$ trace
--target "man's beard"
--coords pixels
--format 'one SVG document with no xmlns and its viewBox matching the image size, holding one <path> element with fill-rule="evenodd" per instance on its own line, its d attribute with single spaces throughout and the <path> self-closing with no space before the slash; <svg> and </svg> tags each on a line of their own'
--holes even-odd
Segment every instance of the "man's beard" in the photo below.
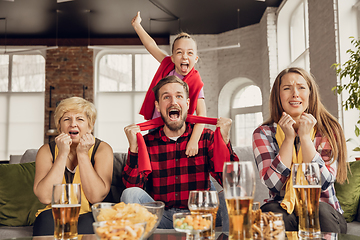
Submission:
<svg viewBox="0 0 360 240">
<path fill-rule="evenodd" d="M 167 126 L 169 130 L 173 131 L 177 131 L 181 129 L 184 125 L 186 118 L 187 114 L 182 114 L 184 115 L 180 116 L 180 121 L 174 122 L 171 121 L 166 119 L 164 115 L 160 112 L 161 117 L 165 125 Z"/>
</svg>

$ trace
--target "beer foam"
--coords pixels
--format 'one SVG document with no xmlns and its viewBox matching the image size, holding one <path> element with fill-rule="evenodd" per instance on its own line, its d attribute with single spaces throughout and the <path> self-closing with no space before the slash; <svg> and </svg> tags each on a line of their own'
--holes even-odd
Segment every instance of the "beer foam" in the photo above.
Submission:
<svg viewBox="0 0 360 240">
<path fill-rule="evenodd" d="M 294 188 L 321 188 L 321 186 L 319 185 L 293 185 Z"/>
</svg>

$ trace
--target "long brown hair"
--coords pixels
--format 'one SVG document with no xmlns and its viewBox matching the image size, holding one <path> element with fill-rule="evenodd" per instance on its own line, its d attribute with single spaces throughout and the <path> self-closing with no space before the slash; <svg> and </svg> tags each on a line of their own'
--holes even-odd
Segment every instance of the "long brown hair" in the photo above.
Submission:
<svg viewBox="0 0 360 240">
<path fill-rule="evenodd" d="M 347 179 L 347 152 L 346 143 L 343 131 L 340 125 L 335 117 L 329 113 L 321 102 L 317 85 L 314 77 L 305 70 L 301 68 L 291 67 L 280 72 L 276 78 L 271 91 L 270 98 L 270 118 L 262 124 L 278 123 L 284 111 L 280 98 L 280 88 L 282 77 L 288 73 L 295 73 L 301 75 L 307 83 L 310 91 L 309 98 L 309 104 L 307 112 L 313 115 L 317 121 L 316 129 L 322 133 L 323 137 L 327 138 L 332 149 L 332 155 L 329 157 L 333 158 L 333 161 L 338 160 L 337 182 L 342 183 Z"/>
</svg>

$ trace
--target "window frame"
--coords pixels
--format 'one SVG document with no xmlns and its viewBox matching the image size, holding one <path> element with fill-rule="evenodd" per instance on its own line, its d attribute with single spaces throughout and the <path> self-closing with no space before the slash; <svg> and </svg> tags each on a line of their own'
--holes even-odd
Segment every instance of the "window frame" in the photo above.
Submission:
<svg viewBox="0 0 360 240">
<path fill-rule="evenodd" d="M 11 96 L 23 94 L 30 95 L 39 95 L 45 98 L 45 86 L 43 91 L 12 91 L 12 82 L 13 58 L 16 55 L 39 55 L 43 57 L 46 65 L 46 50 L 31 50 L 31 47 L 15 47 L 17 48 L 12 47 L 10 52 L 5 53 L 0 53 L 0 55 L 4 55 L 9 57 L 8 68 L 8 84 L 7 91 L 0 91 L 0 95 L 5 96 L 6 100 L 5 107 L 5 116 L 6 114 L 4 125 L 5 123 L 5 132 L 3 135 L 5 141 L 4 145 L 4 149 L 5 155 L 10 157 L 11 153 L 9 147 L 9 143 L 10 119 L 10 100 Z M 43 111 L 43 120 L 45 117 L 45 111 Z M 46 85 L 46 83 L 46 72 L 44 81 Z M 44 134 L 44 132 L 41 135 L 42 137 Z M 42 130 L 44 131 L 44 127 Z M 5 52 L 5 48 L 4 51 Z"/>
<path fill-rule="evenodd" d="M 133 105 L 134 105 L 136 98 L 136 94 L 141 93 L 145 95 L 148 89 L 139 91 L 134 88 L 136 88 L 135 83 L 135 55 L 138 54 L 149 54 L 149 53 L 144 46 L 115 46 L 110 48 L 105 46 L 102 50 L 101 47 L 94 50 L 94 103 L 99 113 L 99 107 L 100 103 L 99 97 L 102 94 L 110 95 L 127 94 L 132 94 L 131 100 Z M 132 54 L 132 91 L 99 91 L 100 77 L 100 61 L 104 55 L 109 54 Z M 132 108 L 130 113 L 126 113 L 131 115 L 131 123 L 135 123 L 135 118 L 138 113 L 138 109 Z M 165 54 L 170 55 L 166 51 L 166 49 L 170 49 L 170 45 L 160 45 L 159 47 Z M 99 122 L 100 121 L 96 121 L 94 131 L 95 136 L 98 136 Z M 112 146 L 115 148 L 117 146 Z"/>
<path fill-rule="evenodd" d="M 304 64 L 301 65 L 305 70 L 310 71 L 309 44 L 309 33 L 308 10 L 308 0 L 293 0 L 291 1 L 286 1 L 278 10 L 276 27 L 277 29 L 277 55 L 282 57 L 278 57 L 278 72 L 288 67 L 292 67 L 297 66 L 304 60 Z M 299 56 L 295 57 L 292 56 L 292 51 L 291 32 L 291 22 L 293 14 L 296 10 L 302 3 L 304 3 L 304 13 L 305 49 Z M 273 82 L 270 83 L 273 84 Z"/>
<path fill-rule="evenodd" d="M 232 140 L 234 146 L 237 146 L 236 141 L 237 138 L 236 133 L 236 115 L 245 114 L 257 113 L 260 112 L 263 116 L 262 107 L 263 109 L 263 104 L 254 106 L 244 107 L 233 108 L 234 100 L 237 94 L 241 91 L 247 87 L 251 86 L 255 86 L 259 88 L 261 92 L 261 87 L 260 89 L 253 81 L 252 83 L 248 82 L 243 84 L 237 88 L 235 90 L 232 94 L 230 100 L 230 118 L 234 121 L 234 125 L 231 129 L 231 142 Z M 261 97 L 262 99 L 262 94 Z"/>
</svg>

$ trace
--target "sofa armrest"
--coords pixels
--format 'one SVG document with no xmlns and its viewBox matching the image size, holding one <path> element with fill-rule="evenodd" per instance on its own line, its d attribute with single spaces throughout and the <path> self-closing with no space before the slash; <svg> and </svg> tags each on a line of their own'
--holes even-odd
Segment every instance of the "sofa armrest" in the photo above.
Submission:
<svg viewBox="0 0 360 240">
<path fill-rule="evenodd" d="M 22 156 L 20 160 L 20 163 L 22 163 L 35 162 L 36 157 L 38 149 L 29 149 L 25 151 L 25 152 Z"/>
</svg>

